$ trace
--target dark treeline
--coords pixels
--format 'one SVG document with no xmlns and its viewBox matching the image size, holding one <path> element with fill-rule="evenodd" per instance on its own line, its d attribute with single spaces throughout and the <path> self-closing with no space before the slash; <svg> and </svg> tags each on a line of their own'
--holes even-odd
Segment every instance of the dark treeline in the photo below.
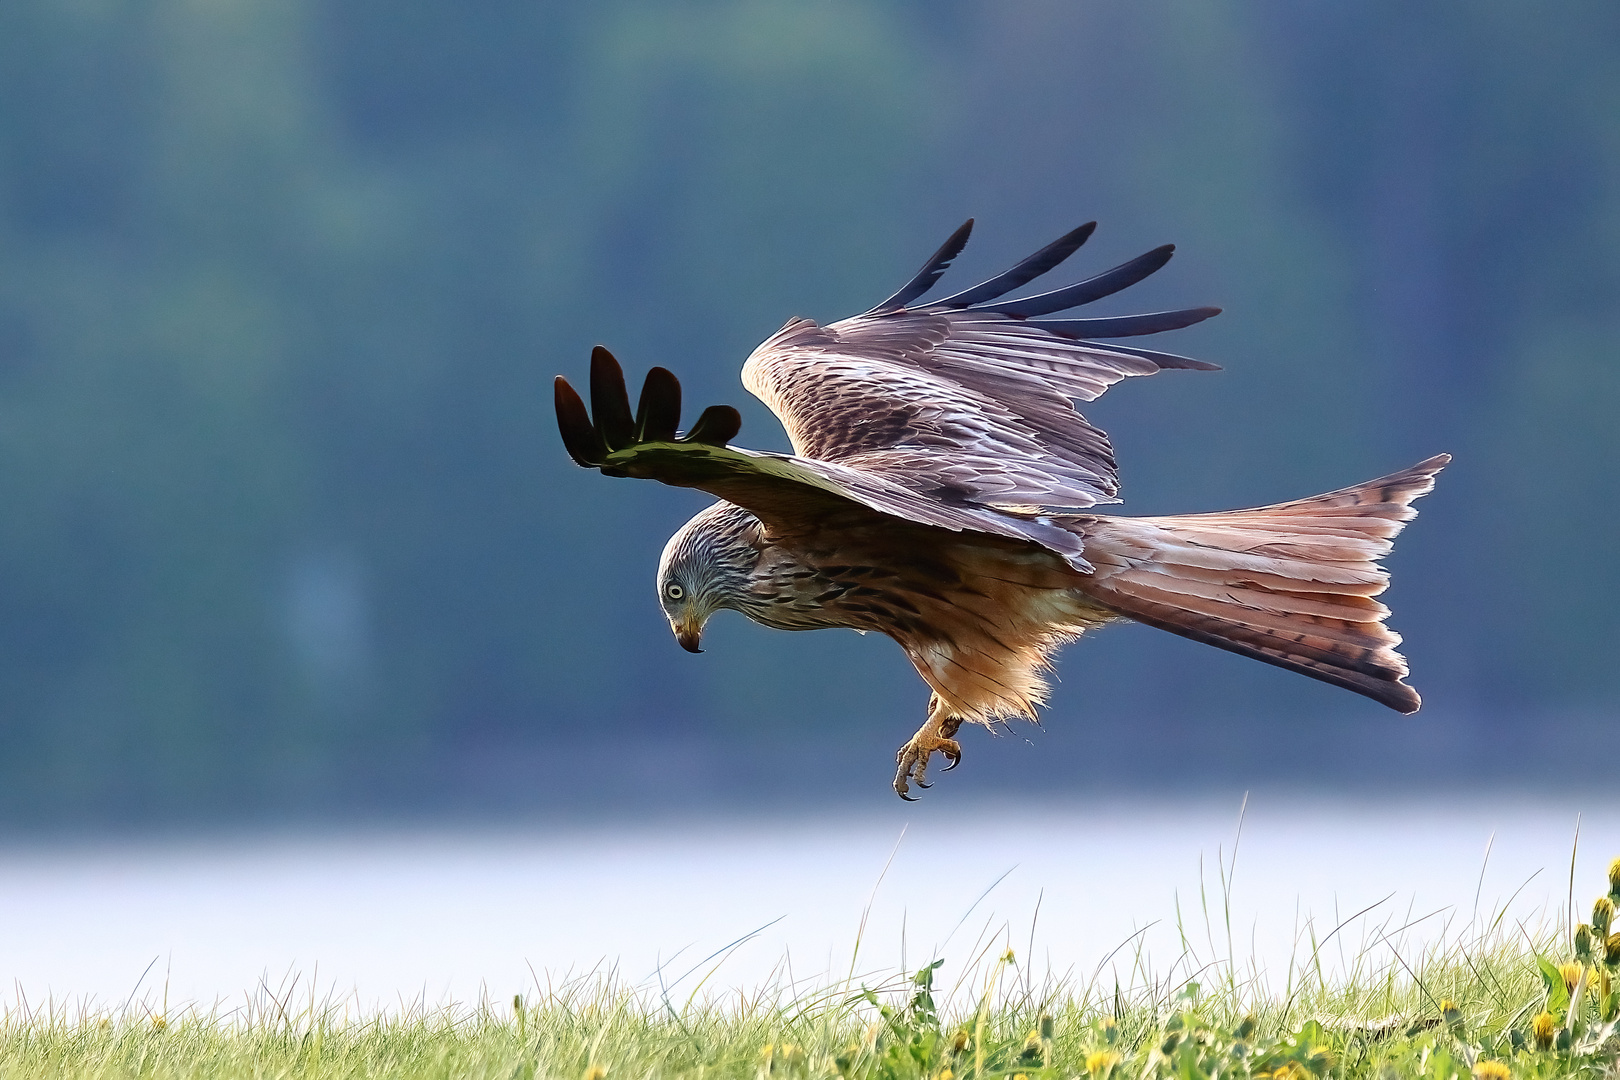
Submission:
<svg viewBox="0 0 1620 1080">
<path fill-rule="evenodd" d="M 1365 479 L 1444 449 L 1458 457 L 1394 556 L 1391 602 L 1428 707 L 1408 721 L 1329 688 L 1143 629 L 1111 630 L 1067 654 L 1050 728 L 1133 735 L 1161 770 L 1213 760 L 1232 773 L 1306 729 L 1358 746 L 1415 730 L 1434 755 L 1534 760 L 1533 743 L 1615 726 L 1620 632 L 1620 11 L 1611 3 L 1026 3 L 412 3 L 354 0 L 13 0 L 0 9 L 0 818 L 14 822 L 183 819 L 420 802 L 439 792 L 524 786 L 526 764 L 625 753 L 624 768 L 705 775 L 705 747 L 796 769 L 784 745 L 897 745 L 919 721 L 926 693 L 892 645 L 847 634 L 781 635 L 720 618 L 700 659 L 673 646 L 651 590 L 657 551 L 701 497 L 578 471 L 564 457 L 550 421 L 550 376 L 583 373 L 590 345 L 605 342 L 634 370 L 660 362 L 683 376 L 690 408 L 725 400 L 744 408 L 743 445 L 786 447 L 775 422 L 736 383 L 747 350 L 791 315 L 840 318 L 890 293 L 964 216 L 980 226 L 953 279 L 964 285 L 1093 217 L 1102 228 L 1075 261 L 1075 276 L 1172 240 L 1179 257 L 1117 308 L 1219 303 L 1227 313 L 1164 344 L 1227 365 L 1221 374 L 1172 373 L 1117 388 L 1088 412 L 1116 437 L 1130 513 L 1182 512 L 1278 501 Z M 1085 778 L 1086 770 L 1047 763 L 1044 786 Z M 863 778 L 884 784 L 881 749 Z"/>
</svg>

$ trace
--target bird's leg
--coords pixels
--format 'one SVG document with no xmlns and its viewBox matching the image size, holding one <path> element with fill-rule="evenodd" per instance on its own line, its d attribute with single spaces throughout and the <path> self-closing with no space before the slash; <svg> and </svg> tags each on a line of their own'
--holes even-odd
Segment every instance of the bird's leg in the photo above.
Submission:
<svg viewBox="0 0 1620 1080">
<path fill-rule="evenodd" d="M 918 731 L 897 753 L 897 770 L 893 787 L 903 800 L 916 801 L 909 793 L 911 781 L 923 789 L 930 786 L 925 780 L 929 756 L 934 752 L 939 752 L 949 760 L 946 771 L 956 767 L 961 762 L 961 745 L 953 738 L 962 724 L 962 719 L 949 714 L 946 706 L 937 694 L 932 696 L 927 720 Z"/>
</svg>

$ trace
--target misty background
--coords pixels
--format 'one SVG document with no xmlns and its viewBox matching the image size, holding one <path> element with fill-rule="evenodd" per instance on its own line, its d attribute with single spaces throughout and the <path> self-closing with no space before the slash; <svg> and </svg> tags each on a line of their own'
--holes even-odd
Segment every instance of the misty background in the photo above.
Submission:
<svg viewBox="0 0 1620 1080">
<path fill-rule="evenodd" d="M 737 382 L 747 351 L 795 314 L 831 322 L 895 290 L 966 216 L 979 226 L 943 287 L 963 288 L 1091 218 L 1099 232 L 1055 277 L 1072 281 L 1169 241 L 1177 259 L 1098 314 L 1216 303 L 1219 319 L 1145 343 L 1226 366 L 1130 382 L 1085 410 L 1116 442 L 1128 514 L 1210 511 L 1296 498 L 1381 475 L 1442 450 L 1457 455 L 1392 556 L 1391 606 L 1426 707 L 1409 719 L 1336 689 L 1139 626 L 1111 628 L 1067 651 L 1045 726 L 996 740 L 968 731 L 965 762 L 927 796 L 1275 786 L 1491 790 L 1612 784 L 1620 645 L 1620 9 L 1608 2 L 1024 2 L 384 2 L 380 0 L 13 0 L 0 8 L 0 827 L 23 835 L 43 827 L 609 811 L 641 806 L 751 806 L 891 796 L 892 752 L 922 721 L 927 692 L 892 642 L 845 633 L 780 634 L 722 615 L 696 658 L 677 648 L 658 609 L 652 577 L 663 541 L 706 497 L 577 469 L 554 434 L 550 378 L 583 378 L 591 345 L 607 344 L 632 372 L 661 363 L 684 380 L 689 410 L 724 401 L 743 408 L 742 446 L 787 448 L 777 423 Z"/>
</svg>

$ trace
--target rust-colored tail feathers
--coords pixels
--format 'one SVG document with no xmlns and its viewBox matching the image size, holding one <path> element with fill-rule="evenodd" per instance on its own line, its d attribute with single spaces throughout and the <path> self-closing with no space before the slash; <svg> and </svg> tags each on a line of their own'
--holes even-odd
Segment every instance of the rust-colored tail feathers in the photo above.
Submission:
<svg viewBox="0 0 1620 1080">
<path fill-rule="evenodd" d="M 1451 459 L 1443 454 L 1381 479 L 1298 501 L 1233 512 L 1153 518 L 1095 517 L 1085 522 L 1085 554 L 1097 567 L 1087 589 L 1098 601 L 1132 619 L 1355 691 L 1405 714 L 1420 707 L 1419 694 L 1402 681 L 1410 669 L 1396 649 L 1401 637 L 1382 625 L 1390 610 L 1373 598 L 1387 588 L 1388 574 L 1376 561 L 1391 550 L 1393 538 L 1417 512 L 1409 503 L 1433 489 L 1435 476 Z"/>
</svg>

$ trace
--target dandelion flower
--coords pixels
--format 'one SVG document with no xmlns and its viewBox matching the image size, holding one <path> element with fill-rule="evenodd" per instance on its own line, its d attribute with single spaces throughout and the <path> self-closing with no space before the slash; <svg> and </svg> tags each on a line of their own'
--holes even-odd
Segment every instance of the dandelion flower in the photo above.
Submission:
<svg viewBox="0 0 1620 1080">
<path fill-rule="evenodd" d="M 1605 939 L 1604 962 L 1610 966 L 1620 966 L 1620 933 L 1612 933 Z"/>
<path fill-rule="evenodd" d="M 1558 969 L 1565 987 L 1567 994 L 1573 995 L 1576 986 L 1580 979 L 1584 969 L 1580 963 L 1574 962 L 1561 964 Z"/>
<path fill-rule="evenodd" d="M 1480 1061 L 1473 1066 L 1472 1074 L 1475 1080 L 1511 1080 L 1511 1070 L 1506 1064 L 1499 1061 L 1486 1059 Z"/>
<path fill-rule="evenodd" d="M 1088 1055 L 1085 1062 L 1087 1073 L 1094 1077 L 1103 1078 L 1108 1077 L 1121 1061 L 1121 1057 L 1118 1053 L 1111 1051 L 1097 1051 Z"/>
<path fill-rule="evenodd" d="M 605 1080 L 607 1073 L 606 1068 L 598 1064 L 593 1064 L 584 1071 L 583 1080 Z"/>
<path fill-rule="evenodd" d="M 1542 1012 L 1535 1017 L 1532 1022 L 1532 1032 L 1536 1048 L 1543 1050 L 1550 1049 L 1558 1029 L 1557 1021 L 1550 1012 Z"/>
</svg>

